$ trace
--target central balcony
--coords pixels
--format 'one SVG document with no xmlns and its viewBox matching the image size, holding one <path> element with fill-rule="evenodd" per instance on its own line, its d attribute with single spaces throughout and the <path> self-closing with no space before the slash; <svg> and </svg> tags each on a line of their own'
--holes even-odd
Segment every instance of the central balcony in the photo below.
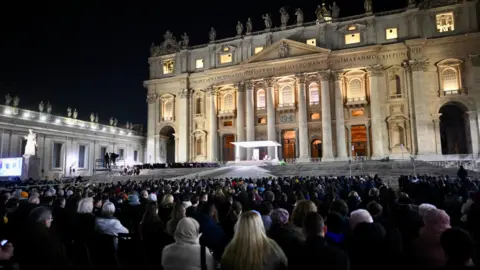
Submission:
<svg viewBox="0 0 480 270">
<path fill-rule="evenodd" d="M 368 104 L 366 97 L 353 97 L 351 98 L 347 98 L 347 101 L 346 106 L 348 107 L 355 108 L 359 107 L 363 107 L 367 104 Z"/>
<path fill-rule="evenodd" d="M 295 112 L 296 108 L 296 107 L 295 103 L 285 103 L 283 104 L 278 104 L 277 109 L 277 111 L 282 112 Z"/>
<path fill-rule="evenodd" d="M 218 116 L 219 118 L 224 119 L 230 119 L 235 118 L 236 114 L 236 110 L 221 110 L 220 112 L 219 110 Z"/>
</svg>

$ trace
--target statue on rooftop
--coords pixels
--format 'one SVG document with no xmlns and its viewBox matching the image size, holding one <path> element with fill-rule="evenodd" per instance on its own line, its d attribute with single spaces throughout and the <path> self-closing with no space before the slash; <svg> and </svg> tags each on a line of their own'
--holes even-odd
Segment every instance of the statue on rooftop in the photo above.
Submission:
<svg viewBox="0 0 480 270">
<path fill-rule="evenodd" d="M 318 5 L 315 11 L 316 19 L 317 17 L 317 22 L 323 20 L 322 13 L 322 9 L 321 5 Z"/>
<path fill-rule="evenodd" d="M 5 104 L 6 106 L 10 106 L 11 102 L 12 102 L 12 98 L 10 94 L 8 93 L 9 94 L 5 95 Z"/>
<path fill-rule="evenodd" d="M 303 11 L 299 8 L 297 8 L 295 13 L 296 17 L 296 24 L 298 25 L 302 25 L 304 21 L 304 16 Z"/>
<path fill-rule="evenodd" d="M 339 18 L 340 9 L 338 5 L 337 6 L 336 2 L 333 2 L 333 4 L 330 8 L 332 12 L 332 18 L 335 19 Z"/>
<path fill-rule="evenodd" d="M 167 30 L 165 34 L 163 35 L 164 39 L 164 41 L 158 46 L 157 46 L 153 43 L 151 44 L 150 51 L 151 56 L 154 57 L 177 52 L 181 49 L 180 43 L 176 41 L 176 39 L 171 32 Z"/>
<path fill-rule="evenodd" d="M 252 30 L 253 26 L 252 28 L 252 23 L 251 18 L 248 18 L 246 24 L 246 32 L 247 36 L 249 34 L 251 34 Z"/>
<path fill-rule="evenodd" d="M 372 13 L 373 9 L 372 4 L 372 0 L 365 0 L 364 3 L 365 14 L 366 12 L 367 14 Z"/>
<path fill-rule="evenodd" d="M 211 27 L 209 34 L 209 39 L 212 44 L 215 41 L 216 37 L 216 29 L 215 31 L 214 27 Z"/>
<path fill-rule="evenodd" d="M 325 2 L 322 3 L 321 14 L 322 16 L 325 21 L 327 21 L 327 22 L 332 20 L 332 17 L 330 12 L 327 8 Z"/>
<path fill-rule="evenodd" d="M 52 110 L 52 106 L 49 102 L 48 100 L 47 105 L 47 113 L 50 114 Z"/>
<path fill-rule="evenodd" d="M 244 27 L 242 23 L 239 21 L 238 20 L 236 27 L 237 36 L 241 36 L 243 32 Z"/>
<path fill-rule="evenodd" d="M 182 36 L 182 40 L 181 44 L 182 48 L 187 48 L 189 45 L 189 37 L 185 31 L 184 34 Z"/>
<path fill-rule="evenodd" d="M 408 6 L 411 7 L 415 7 L 416 5 L 416 0 L 408 0 Z"/>
<path fill-rule="evenodd" d="M 115 117 L 113 124 L 116 128 L 118 121 Z"/>
<path fill-rule="evenodd" d="M 39 104 L 38 108 L 40 112 L 43 112 L 44 110 L 44 104 L 42 100 Z"/>
<path fill-rule="evenodd" d="M 285 7 L 282 7 L 279 12 L 280 12 L 281 16 L 281 28 L 284 29 L 286 28 L 288 23 L 289 17 L 289 15 Z"/>
<path fill-rule="evenodd" d="M 73 118 L 76 119 L 77 119 L 78 113 L 76 107 L 73 112 Z"/>
<path fill-rule="evenodd" d="M 114 121 L 112 116 L 109 120 L 110 127 L 111 126 L 113 126 Z"/>
<path fill-rule="evenodd" d="M 90 121 L 93 122 L 95 121 L 95 115 L 96 114 L 92 113 L 90 115 Z"/>
<path fill-rule="evenodd" d="M 13 107 L 18 107 L 20 99 L 18 96 L 15 96 L 13 100 Z"/>
<path fill-rule="evenodd" d="M 99 121 L 99 117 L 97 112 L 95 115 L 95 123 L 98 123 Z"/>
<path fill-rule="evenodd" d="M 67 116 L 70 118 L 72 115 L 72 111 L 70 107 L 68 107 L 67 110 Z"/>
<path fill-rule="evenodd" d="M 266 30 L 268 30 L 272 28 L 272 21 L 270 16 L 268 13 L 264 15 L 262 15 L 262 17 L 264 20 L 264 22 Z"/>
</svg>

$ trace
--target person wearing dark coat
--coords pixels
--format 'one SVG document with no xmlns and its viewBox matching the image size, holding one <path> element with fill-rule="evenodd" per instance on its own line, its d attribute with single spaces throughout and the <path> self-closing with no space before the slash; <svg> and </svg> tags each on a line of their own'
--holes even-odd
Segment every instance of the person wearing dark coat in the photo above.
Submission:
<svg viewBox="0 0 480 270">
<path fill-rule="evenodd" d="M 272 225 L 270 229 L 267 233 L 269 237 L 275 241 L 282 249 L 287 257 L 290 258 L 294 252 L 294 251 L 301 243 L 296 236 L 296 233 L 294 229 L 292 224 L 289 223 L 289 214 L 287 210 L 282 208 L 278 208 L 273 211 L 271 215 L 272 221 Z"/>
<path fill-rule="evenodd" d="M 199 205 L 197 214 L 196 219 L 200 225 L 200 233 L 202 233 L 200 239 L 200 243 L 205 246 L 209 248 L 213 253 L 213 255 L 216 260 L 220 260 L 224 250 L 228 243 L 228 240 L 222 228 L 218 223 L 217 211 L 215 205 L 207 202 Z"/>
</svg>

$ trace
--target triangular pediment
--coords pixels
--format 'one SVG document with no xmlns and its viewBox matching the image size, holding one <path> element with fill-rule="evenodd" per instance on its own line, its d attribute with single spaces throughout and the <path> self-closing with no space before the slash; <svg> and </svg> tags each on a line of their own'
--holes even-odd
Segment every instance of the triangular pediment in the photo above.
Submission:
<svg viewBox="0 0 480 270">
<path fill-rule="evenodd" d="M 328 54 L 332 51 L 327 49 L 287 39 L 282 39 L 272 44 L 264 49 L 260 52 L 245 61 L 244 63 L 252 63 L 268 61 L 276 60 L 295 57 L 317 54 Z"/>
</svg>

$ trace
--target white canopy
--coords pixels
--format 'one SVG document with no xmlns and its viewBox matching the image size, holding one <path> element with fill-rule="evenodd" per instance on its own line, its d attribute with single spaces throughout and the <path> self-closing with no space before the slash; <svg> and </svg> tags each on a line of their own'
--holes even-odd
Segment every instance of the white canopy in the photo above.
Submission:
<svg viewBox="0 0 480 270">
<path fill-rule="evenodd" d="M 236 146 L 240 147 L 249 148 L 265 147 L 276 146 L 276 147 L 281 146 L 281 144 L 277 142 L 273 141 L 250 141 L 246 142 L 230 142 Z"/>
</svg>

